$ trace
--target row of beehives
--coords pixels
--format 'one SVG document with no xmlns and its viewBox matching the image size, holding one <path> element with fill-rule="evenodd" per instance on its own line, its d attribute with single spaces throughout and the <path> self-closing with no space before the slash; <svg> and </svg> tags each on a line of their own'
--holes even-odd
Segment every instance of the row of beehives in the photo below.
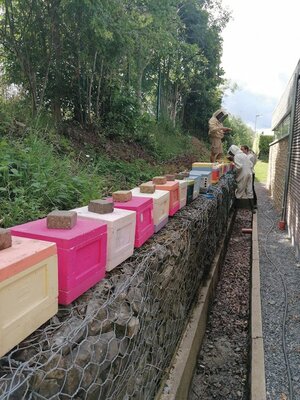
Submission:
<svg viewBox="0 0 300 400">
<path fill-rule="evenodd" d="M 216 183 L 221 175 L 232 166 L 228 164 L 194 163 L 191 172 L 158 177 L 131 190 L 114 192 L 111 198 L 91 201 L 88 206 L 69 211 L 53 211 L 46 218 L 30 222 L 7 229 L 0 229 L 0 357 L 6 353 L 54 315 L 58 309 L 58 303 L 66 306 L 102 279 L 106 271 L 110 271 L 133 254 L 135 248 L 142 246 L 151 236 L 167 224 L 169 217 L 197 197 L 200 192 L 205 193 L 211 183 Z"/>
</svg>

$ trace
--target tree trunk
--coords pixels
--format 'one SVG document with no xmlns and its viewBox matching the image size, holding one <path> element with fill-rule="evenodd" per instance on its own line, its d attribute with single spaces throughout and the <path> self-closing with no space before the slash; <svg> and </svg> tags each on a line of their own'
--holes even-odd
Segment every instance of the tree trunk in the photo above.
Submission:
<svg viewBox="0 0 300 400">
<path fill-rule="evenodd" d="M 61 42 L 59 20 L 60 22 L 59 8 L 61 0 L 55 0 L 53 3 L 53 39 L 55 62 L 55 76 L 54 93 L 52 103 L 52 110 L 54 118 L 57 124 L 60 124 L 62 120 L 61 105 L 61 100 L 60 96 L 62 81 L 62 74 L 61 67 L 62 69 L 61 48 Z"/>
<path fill-rule="evenodd" d="M 97 95 L 96 106 L 96 115 L 98 119 L 100 114 L 99 112 L 99 108 L 100 96 L 101 86 L 103 70 L 103 63 L 104 63 L 103 59 L 101 60 L 100 75 L 98 81 Z"/>
<path fill-rule="evenodd" d="M 97 52 L 96 50 L 94 57 L 93 67 L 91 75 L 89 88 L 88 93 L 88 97 L 87 101 L 88 105 L 88 121 L 91 122 L 91 115 L 92 101 L 91 96 L 92 98 L 92 90 L 94 77 L 95 73 L 97 57 Z"/>
</svg>

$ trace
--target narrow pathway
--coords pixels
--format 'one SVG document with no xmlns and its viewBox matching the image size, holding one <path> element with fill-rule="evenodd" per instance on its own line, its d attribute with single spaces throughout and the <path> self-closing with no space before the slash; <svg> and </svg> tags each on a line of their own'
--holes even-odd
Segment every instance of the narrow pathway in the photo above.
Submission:
<svg viewBox="0 0 300 400">
<path fill-rule="evenodd" d="M 249 210 L 238 210 L 224 263 L 221 269 L 220 279 L 217 286 L 216 295 L 210 311 L 206 332 L 198 359 L 194 376 L 190 389 L 189 400 L 233 399 L 248 399 L 248 381 L 249 333 L 250 282 L 251 235 L 242 234 L 242 228 L 251 228 L 252 214 Z"/>
<path fill-rule="evenodd" d="M 263 328 L 264 341 L 267 400 L 300 400 L 300 262 L 296 258 L 294 249 L 286 231 L 280 231 L 277 226 L 281 216 L 274 209 L 272 202 L 264 185 L 256 183 L 258 199 L 258 232 L 260 261 Z"/>
</svg>

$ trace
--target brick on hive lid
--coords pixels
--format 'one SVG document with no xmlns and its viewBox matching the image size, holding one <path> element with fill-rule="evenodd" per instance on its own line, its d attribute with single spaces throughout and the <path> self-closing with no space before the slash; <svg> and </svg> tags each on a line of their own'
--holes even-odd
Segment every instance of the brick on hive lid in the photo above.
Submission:
<svg viewBox="0 0 300 400">
<path fill-rule="evenodd" d="M 132 193 L 131 191 L 121 190 L 119 191 L 113 192 L 112 195 L 113 201 L 120 202 L 126 202 L 131 200 L 132 198 Z"/>
<path fill-rule="evenodd" d="M 91 200 L 89 203 L 88 207 L 88 211 L 100 214 L 105 214 L 112 213 L 114 209 L 114 203 L 110 201 L 106 200 L 99 199 L 95 200 Z"/>
<path fill-rule="evenodd" d="M 175 181 L 175 175 L 173 174 L 167 174 L 166 177 L 167 181 Z"/>
<path fill-rule="evenodd" d="M 183 173 L 179 173 L 175 175 L 175 179 L 182 180 L 184 180 L 185 176 Z"/>
<path fill-rule="evenodd" d="M 165 176 L 155 176 L 157 177 L 153 177 L 152 181 L 153 183 L 158 185 L 165 184 L 166 184 L 167 180 Z"/>
<path fill-rule="evenodd" d="M 11 233 L 8 229 L 0 228 L 0 250 L 3 250 L 12 246 L 12 242 Z"/>
<path fill-rule="evenodd" d="M 185 177 L 189 177 L 189 172 L 185 171 L 184 171 L 179 174 L 181 174 Z"/>
<path fill-rule="evenodd" d="M 77 213 L 74 211 L 66 211 L 56 210 L 54 211 L 53 211 L 47 215 L 47 228 L 50 229 L 71 229 L 76 225 L 77 221 Z"/>
<path fill-rule="evenodd" d="M 153 194 L 155 191 L 155 184 L 149 183 L 144 183 L 139 186 L 141 194 L 142 193 Z"/>
</svg>

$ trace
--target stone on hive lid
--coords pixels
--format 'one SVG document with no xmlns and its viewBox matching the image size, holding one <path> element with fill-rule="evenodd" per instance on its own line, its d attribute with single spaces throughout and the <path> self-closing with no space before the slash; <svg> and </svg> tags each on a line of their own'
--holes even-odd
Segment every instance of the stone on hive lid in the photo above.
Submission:
<svg viewBox="0 0 300 400">
<path fill-rule="evenodd" d="M 12 243 L 11 232 L 7 229 L 0 228 L 0 250 L 3 250 L 12 246 Z"/>
<path fill-rule="evenodd" d="M 76 225 L 77 221 L 77 213 L 74 211 L 62 211 L 57 210 L 53 211 L 47 215 L 47 228 L 52 229 L 70 229 L 74 227 Z"/>
<path fill-rule="evenodd" d="M 173 174 L 167 174 L 166 177 L 167 181 L 175 181 L 175 175 Z"/>
<path fill-rule="evenodd" d="M 159 185 L 164 184 L 168 181 L 167 180 L 165 176 L 156 176 L 158 177 L 154 177 L 152 180 L 153 183 Z"/>
<path fill-rule="evenodd" d="M 155 184 L 148 183 L 144 183 L 139 186 L 140 190 L 141 193 L 145 193 L 152 194 L 155 192 Z"/>
<path fill-rule="evenodd" d="M 111 201 L 98 199 L 99 200 L 91 200 L 89 203 L 88 207 L 88 211 L 100 214 L 103 214 L 112 213 L 114 209 L 114 203 L 112 202 Z"/>
<path fill-rule="evenodd" d="M 112 195 L 113 201 L 120 202 L 126 202 L 131 200 L 132 198 L 132 192 L 130 191 L 121 190 L 119 191 L 113 192 Z"/>
<path fill-rule="evenodd" d="M 189 177 L 189 172 L 185 171 L 184 171 L 179 174 L 181 174 L 185 177 Z"/>
<path fill-rule="evenodd" d="M 182 180 L 184 180 L 185 176 L 183 173 L 179 173 L 175 175 L 175 179 Z"/>
</svg>

